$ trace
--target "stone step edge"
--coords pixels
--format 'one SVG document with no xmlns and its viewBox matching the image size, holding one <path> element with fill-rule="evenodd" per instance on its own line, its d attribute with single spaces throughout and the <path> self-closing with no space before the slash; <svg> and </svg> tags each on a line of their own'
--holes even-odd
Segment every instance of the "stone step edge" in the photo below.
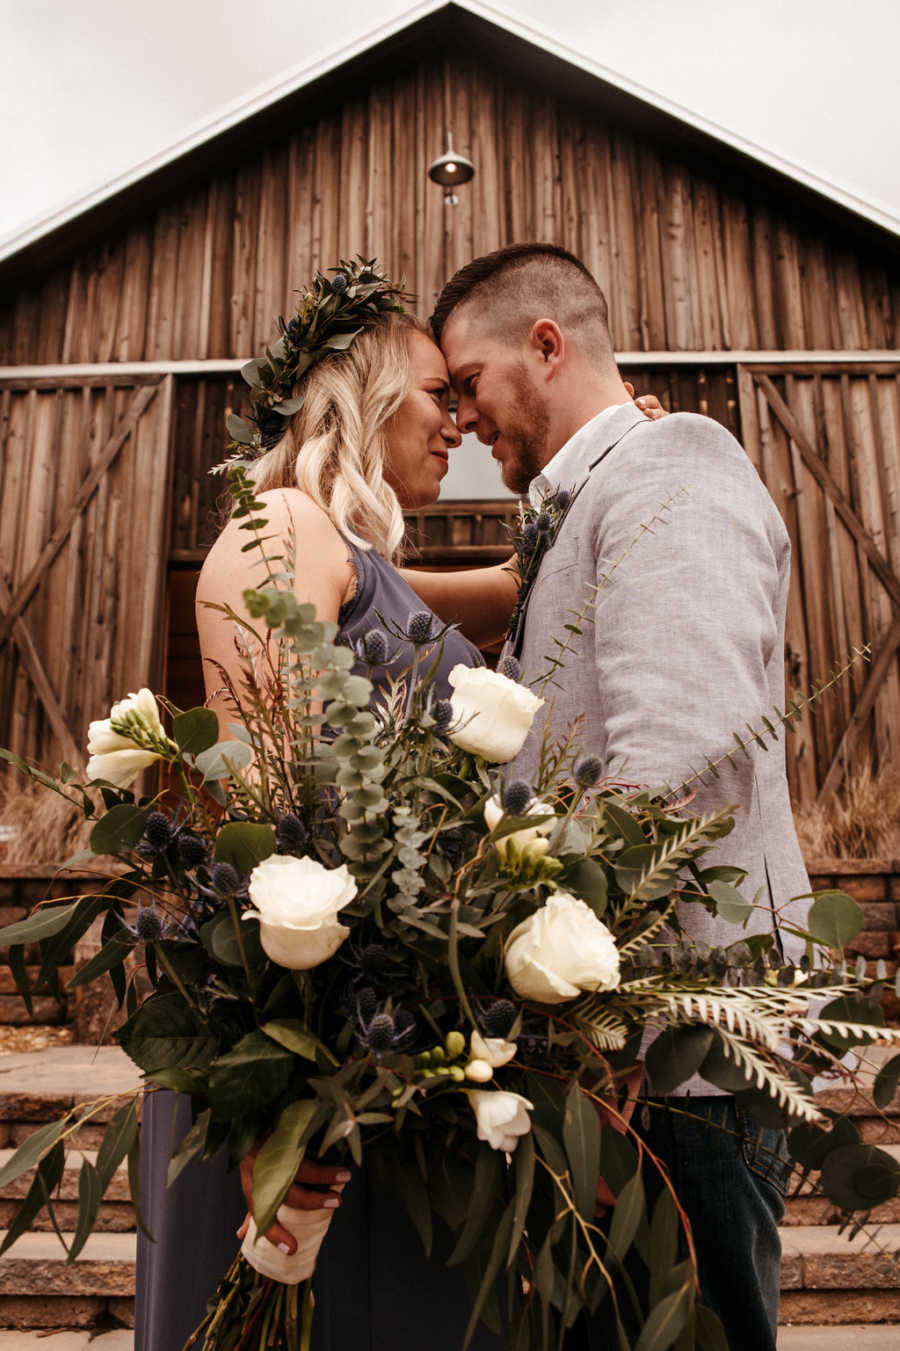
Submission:
<svg viewBox="0 0 900 1351">
<path fill-rule="evenodd" d="M 66 1154 L 64 1171 L 57 1198 L 63 1201 L 78 1201 L 78 1175 L 84 1159 L 95 1165 L 98 1151 L 94 1149 L 82 1149 L 75 1147 Z M 104 1195 L 104 1201 L 131 1201 L 128 1183 L 127 1161 L 123 1161 L 116 1170 Z M 21 1200 L 26 1196 L 34 1176 L 34 1170 L 30 1170 L 0 1191 L 0 1200 Z M 4 1167 L 17 1151 L 11 1148 L 0 1149 L 0 1168 Z"/>
</svg>

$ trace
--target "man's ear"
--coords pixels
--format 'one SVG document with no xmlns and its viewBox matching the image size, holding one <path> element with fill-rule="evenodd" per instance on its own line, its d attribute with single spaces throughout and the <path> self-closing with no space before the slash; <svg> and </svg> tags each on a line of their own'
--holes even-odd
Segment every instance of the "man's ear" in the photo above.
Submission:
<svg viewBox="0 0 900 1351">
<path fill-rule="evenodd" d="M 534 322 L 528 336 L 527 345 L 536 363 L 545 368 L 545 375 L 550 376 L 560 367 L 566 356 L 566 344 L 564 336 L 558 325 L 551 319 L 542 318 Z"/>
</svg>

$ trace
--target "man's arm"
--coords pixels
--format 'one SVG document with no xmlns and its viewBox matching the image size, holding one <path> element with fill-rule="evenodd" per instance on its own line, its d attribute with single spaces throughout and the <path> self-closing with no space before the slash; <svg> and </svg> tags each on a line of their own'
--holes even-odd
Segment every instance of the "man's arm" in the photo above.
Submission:
<svg viewBox="0 0 900 1351">
<path fill-rule="evenodd" d="M 607 766 L 628 780 L 657 786 L 678 783 L 708 756 L 714 759 L 733 745 L 732 733 L 769 711 L 766 668 L 779 634 L 775 606 L 780 573 L 771 530 L 771 505 L 749 461 L 725 429 L 707 419 L 672 417 L 634 443 L 604 477 L 595 542 L 599 590 L 595 610 L 595 660 Z M 674 495 L 678 496 L 617 566 L 641 529 Z"/>
</svg>

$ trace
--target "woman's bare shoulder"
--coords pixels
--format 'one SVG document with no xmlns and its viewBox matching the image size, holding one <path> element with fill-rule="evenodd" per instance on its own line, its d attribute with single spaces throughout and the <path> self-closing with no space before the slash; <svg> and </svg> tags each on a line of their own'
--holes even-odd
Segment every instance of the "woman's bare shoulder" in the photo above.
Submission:
<svg viewBox="0 0 900 1351">
<path fill-rule="evenodd" d="M 259 492 L 255 499 L 265 507 L 255 518 L 265 520 L 258 533 L 269 554 L 283 553 L 291 547 L 320 558 L 326 566 L 345 557 L 346 549 L 337 530 L 322 507 L 300 489 L 287 487 Z M 226 523 L 211 547 L 202 566 L 199 587 L 204 588 L 212 582 L 217 589 L 222 578 L 236 569 L 246 576 L 248 572 L 265 571 L 261 555 L 255 551 L 245 551 L 245 547 L 255 536 L 245 528 L 247 519 L 233 518 Z"/>
</svg>

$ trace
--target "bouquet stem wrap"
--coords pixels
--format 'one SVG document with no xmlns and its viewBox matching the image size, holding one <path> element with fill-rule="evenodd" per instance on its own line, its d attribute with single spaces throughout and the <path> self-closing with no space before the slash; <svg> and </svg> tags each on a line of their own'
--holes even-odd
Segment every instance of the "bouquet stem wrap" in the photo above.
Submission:
<svg viewBox="0 0 900 1351">
<path fill-rule="evenodd" d="M 264 1236 L 257 1237 L 257 1230 L 253 1216 L 249 1217 L 249 1226 L 241 1248 L 242 1255 L 255 1270 L 266 1277 L 287 1285 L 297 1285 L 310 1278 L 314 1271 L 319 1251 L 334 1213 L 325 1210 L 305 1211 L 282 1205 L 276 1215 L 278 1223 L 292 1235 L 298 1244 L 294 1255 L 285 1254 Z"/>
</svg>

